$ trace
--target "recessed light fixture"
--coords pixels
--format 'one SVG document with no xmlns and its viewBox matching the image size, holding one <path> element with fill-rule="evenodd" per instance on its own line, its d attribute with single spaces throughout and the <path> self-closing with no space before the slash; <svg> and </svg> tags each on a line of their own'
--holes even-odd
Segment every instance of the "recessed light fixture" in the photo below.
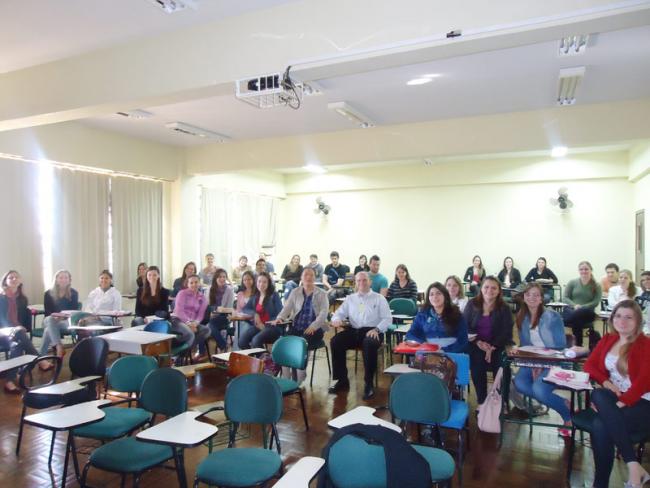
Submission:
<svg viewBox="0 0 650 488">
<path fill-rule="evenodd" d="M 580 67 L 566 68 L 560 69 L 558 85 L 557 104 L 561 106 L 576 104 L 576 91 L 584 76 L 585 72 L 585 66 Z"/>
<path fill-rule="evenodd" d="M 369 118 L 345 102 L 333 102 L 328 104 L 328 109 L 332 110 L 351 121 L 360 128 L 370 128 L 375 126 L 374 122 Z"/>
<path fill-rule="evenodd" d="M 566 156 L 568 152 L 568 148 L 565 146 L 556 146 L 552 148 L 551 152 L 551 156 L 554 158 L 560 158 Z"/>
<path fill-rule="evenodd" d="M 305 170 L 311 173 L 316 174 L 323 174 L 327 172 L 327 171 L 324 167 L 319 164 L 315 163 L 309 163 L 303 167 Z"/>
<path fill-rule="evenodd" d="M 194 126 L 181 122 L 171 122 L 166 124 L 165 123 L 165 127 L 180 133 L 197 137 L 209 139 L 216 139 L 220 142 L 224 142 L 231 137 L 221 134 L 205 129 Z"/>
<path fill-rule="evenodd" d="M 408 86 L 416 86 L 425 84 L 430 83 L 434 79 L 441 76 L 440 74 L 426 74 L 419 77 L 409 80 L 407 83 Z"/>
<path fill-rule="evenodd" d="M 140 109 L 136 109 L 128 111 L 120 111 L 115 114 L 128 118 L 137 119 L 144 119 L 153 117 L 153 113 Z"/>
<path fill-rule="evenodd" d="M 197 8 L 197 0 L 148 0 L 153 4 L 159 8 L 164 12 L 170 14 L 178 12 L 184 10 L 189 7 L 194 10 L 198 9 Z"/>
</svg>

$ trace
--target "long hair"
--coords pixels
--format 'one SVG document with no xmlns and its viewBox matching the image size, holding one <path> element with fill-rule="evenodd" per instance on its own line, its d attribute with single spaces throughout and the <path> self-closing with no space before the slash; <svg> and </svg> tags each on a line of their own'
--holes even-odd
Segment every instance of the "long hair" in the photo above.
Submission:
<svg viewBox="0 0 650 488">
<path fill-rule="evenodd" d="M 619 276 L 624 273 L 628 276 L 630 281 L 628 285 L 627 290 L 624 290 L 626 294 L 630 299 L 634 299 L 634 298 L 636 294 L 636 286 L 633 280 L 633 275 L 631 271 L 626 269 L 622 269 L 619 274 Z"/>
<path fill-rule="evenodd" d="M 148 266 L 143 285 L 143 290 L 141 300 L 144 304 L 148 306 L 155 303 L 160 303 L 161 298 L 160 293 L 161 288 L 160 271 L 157 266 Z M 158 272 L 158 279 L 156 283 L 155 290 L 155 300 L 150 283 L 146 275 L 151 271 L 155 271 Z"/>
<path fill-rule="evenodd" d="M 444 300 L 443 312 L 440 316 L 448 336 L 456 335 L 461 315 L 459 308 L 451 302 L 451 299 L 448 291 L 442 283 L 438 282 L 434 282 L 427 287 L 425 298 L 421 311 L 426 312 L 434 308 L 433 307 L 429 299 L 429 293 L 434 288 L 443 294 Z"/>
<path fill-rule="evenodd" d="M 495 300 L 494 306 L 494 310 L 501 308 L 506 306 L 502 294 L 502 290 L 501 285 L 497 278 L 492 275 L 485 277 L 479 289 L 479 292 L 475 298 L 473 298 L 472 302 L 474 306 L 482 310 L 484 302 L 484 298 L 482 292 L 482 287 L 486 282 L 490 281 L 496 284 L 498 288 L 498 294 Z"/>
<path fill-rule="evenodd" d="M 503 265 L 502 270 L 505 271 L 505 276 L 507 276 L 511 277 L 512 270 L 514 269 L 514 261 L 512 257 L 508 256 L 506 256 L 503 261 Z M 506 266 L 506 262 L 509 258 L 512 262 L 512 266 L 510 270 L 508 270 Z"/>
<path fill-rule="evenodd" d="M 398 264 L 396 268 L 395 276 L 394 281 L 399 283 L 399 279 L 397 273 L 397 271 L 401 269 L 405 272 L 406 276 L 407 283 L 411 281 L 411 278 L 407 267 L 403 264 Z"/>
<path fill-rule="evenodd" d="M 479 268 L 477 268 L 483 270 L 483 265 L 481 257 L 479 255 L 475 255 L 472 259 L 472 266 L 475 259 L 478 258 L 480 262 L 479 264 Z"/>
<path fill-rule="evenodd" d="M 187 262 L 183 268 L 182 277 L 181 275 L 182 283 L 182 287 L 185 288 L 187 287 L 187 281 L 191 275 L 188 274 L 187 270 L 189 266 L 194 266 L 194 273 L 195 275 L 198 270 L 196 264 L 194 261 L 189 261 L 191 262 Z"/>
<path fill-rule="evenodd" d="M 62 269 L 55 273 L 51 287 L 48 292 L 53 299 L 58 299 L 65 298 L 69 300 L 71 299 L 71 274 L 68 270 Z M 64 273 L 68 275 L 69 282 L 67 286 L 63 289 L 59 286 L 57 282 L 59 275 Z"/>
<path fill-rule="evenodd" d="M 594 281 L 593 272 L 593 268 L 590 262 L 585 260 L 579 262 L 578 267 L 579 268 L 584 265 L 586 265 L 590 270 L 592 272 L 591 277 L 588 283 L 589 288 L 593 296 L 594 294 L 595 296 L 597 289 L 597 285 L 595 279 Z"/>
<path fill-rule="evenodd" d="M 19 272 L 15 270 L 8 270 L 3 276 L 0 284 L 2 289 L 1 291 L 3 295 L 4 294 L 5 294 L 7 287 L 8 289 L 7 280 L 9 275 L 13 273 L 14 273 L 19 277 L 21 276 Z M 23 286 L 22 281 L 19 286 L 17 288 L 16 296 L 19 297 L 19 296 L 23 296 Z"/>
<path fill-rule="evenodd" d="M 213 277 L 210 288 L 209 297 L 209 305 L 215 305 L 220 306 L 216 302 L 216 297 L 219 286 L 218 287 L 217 280 L 222 274 L 228 281 L 228 274 L 226 270 L 219 267 L 214 274 Z"/>
<path fill-rule="evenodd" d="M 527 315 L 531 317 L 531 329 L 536 328 L 543 313 L 544 313 L 543 296 L 544 296 L 542 287 L 538 283 L 532 282 L 527 284 L 522 293 L 524 295 L 532 289 L 537 289 L 542 299 L 537 309 L 534 319 L 532 318 L 532 314 L 524 300 L 522 300 L 520 309 L 516 317 L 516 325 L 519 330 L 521 330 L 522 324 Z"/>
<path fill-rule="evenodd" d="M 244 278 L 244 277 L 249 276 L 251 279 L 252 283 L 251 292 L 251 296 L 255 295 L 257 292 L 256 282 L 254 273 L 251 271 L 247 270 L 242 273 L 241 282 L 239 285 L 239 291 L 245 291 Z"/>
<path fill-rule="evenodd" d="M 262 304 L 263 308 L 266 309 L 267 304 L 271 297 L 275 292 L 275 286 L 273 280 L 268 272 L 262 272 L 257 275 L 257 278 L 262 277 L 266 277 L 268 284 Z M 256 290 L 256 294 L 259 294 L 261 292 L 258 290 Z"/>
<path fill-rule="evenodd" d="M 636 320 L 636 326 L 632 335 L 628 338 L 627 342 L 620 347 L 619 352 L 619 357 L 616 364 L 617 369 L 621 375 L 627 376 L 628 372 L 628 360 L 629 350 L 634 342 L 641 334 L 643 318 L 640 306 L 633 300 L 623 300 L 616 305 L 612 311 L 609 321 L 609 325 L 614 331 L 614 319 L 618 310 L 622 308 L 629 309 L 633 311 Z"/>
<path fill-rule="evenodd" d="M 449 280 L 453 280 L 458 286 L 459 291 L 458 294 L 457 298 L 460 299 L 465 297 L 463 284 L 461 280 L 458 276 L 454 275 L 451 275 L 447 277 L 445 281 L 445 285 Z"/>
<path fill-rule="evenodd" d="M 293 263 L 294 258 L 298 257 L 298 260 L 300 260 L 300 256 L 296 254 L 297 255 L 293 255 L 289 263 L 288 264 L 288 268 L 289 268 L 291 272 L 296 272 L 298 269 L 300 265 L 300 263 L 296 264 Z"/>
</svg>

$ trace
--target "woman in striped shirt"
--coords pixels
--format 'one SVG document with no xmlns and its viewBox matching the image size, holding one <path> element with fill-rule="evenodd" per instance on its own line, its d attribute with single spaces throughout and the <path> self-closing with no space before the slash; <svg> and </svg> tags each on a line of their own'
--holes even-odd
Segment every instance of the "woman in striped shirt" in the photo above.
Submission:
<svg viewBox="0 0 650 488">
<path fill-rule="evenodd" d="M 417 302 L 417 298 L 418 290 L 417 285 L 410 277 L 407 267 L 403 264 L 399 264 L 396 268 L 394 281 L 391 284 L 388 291 L 387 296 L 388 301 L 395 298 L 406 298 L 411 299 L 415 302 Z"/>
</svg>

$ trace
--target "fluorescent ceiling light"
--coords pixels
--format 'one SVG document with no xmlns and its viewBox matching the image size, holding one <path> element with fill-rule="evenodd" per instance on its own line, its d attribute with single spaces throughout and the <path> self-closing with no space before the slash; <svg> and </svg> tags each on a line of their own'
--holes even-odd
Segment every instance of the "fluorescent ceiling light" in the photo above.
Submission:
<svg viewBox="0 0 650 488">
<path fill-rule="evenodd" d="M 224 142 L 230 138 L 228 136 L 204 129 L 180 122 L 172 122 L 165 124 L 165 128 L 166 127 L 177 132 L 184 134 L 203 138 L 216 139 L 220 142 Z"/>
<path fill-rule="evenodd" d="M 183 10 L 189 7 L 194 10 L 198 9 L 197 8 L 197 0 L 149 0 L 149 2 L 153 4 L 159 8 L 166 13 L 170 14 L 178 12 Z"/>
<path fill-rule="evenodd" d="M 360 128 L 370 128 L 376 125 L 366 116 L 345 102 L 333 102 L 328 104 L 328 109 L 332 110 L 351 121 Z"/>
<path fill-rule="evenodd" d="M 557 104 L 561 106 L 566 105 L 573 105 L 576 101 L 576 91 L 585 74 L 585 66 L 580 67 L 560 69 L 558 87 Z"/>
<path fill-rule="evenodd" d="M 566 56 L 570 56 L 582 54 L 586 51 L 589 38 L 589 34 L 584 34 L 582 35 L 578 35 L 568 36 L 561 39 L 559 43 L 558 54 L 561 57 Z"/>
<path fill-rule="evenodd" d="M 568 148 L 565 146 L 556 146 L 552 148 L 551 152 L 551 156 L 554 158 L 560 158 L 566 156 L 568 152 Z"/>
<path fill-rule="evenodd" d="M 318 174 L 323 174 L 327 172 L 327 171 L 324 167 L 319 164 L 314 163 L 310 163 L 302 167 L 306 170 L 311 173 Z"/>
<path fill-rule="evenodd" d="M 134 110 L 117 112 L 117 114 L 127 118 L 140 119 L 144 119 L 153 117 L 153 113 L 140 109 L 136 109 Z"/>
<path fill-rule="evenodd" d="M 412 79 L 407 82 L 407 85 L 412 86 L 416 86 L 426 84 L 431 82 L 435 78 L 442 76 L 439 74 L 432 73 L 434 74 L 426 74 L 416 78 Z"/>
</svg>

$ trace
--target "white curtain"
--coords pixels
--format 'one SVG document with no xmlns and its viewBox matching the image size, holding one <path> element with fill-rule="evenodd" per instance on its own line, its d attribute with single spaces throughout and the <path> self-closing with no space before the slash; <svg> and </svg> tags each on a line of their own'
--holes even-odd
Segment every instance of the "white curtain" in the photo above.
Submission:
<svg viewBox="0 0 650 488">
<path fill-rule="evenodd" d="M 52 272 L 63 268 L 71 271 L 73 286 L 79 292 L 80 300 L 84 301 L 91 290 L 97 286 L 99 273 L 109 267 L 108 222 L 109 194 L 109 178 L 104 175 L 53 167 L 52 184 Z"/>
<path fill-rule="evenodd" d="M 113 264 L 114 272 L 114 281 L 121 292 L 136 291 L 137 265 L 141 262 L 145 262 L 149 265 L 155 265 L 162 269 L 162 183 L 153 181 L 116 177 L 111 180 L 111 199 L 114 260 Z"/>
<path fill-rule="evenodd" d="M 278 199 L 266 196 L 234 192 L 213 188 L 202 188 L 201 199 L 201 252 L 203 256 L 208 253 L 213 253 L 215 257 L 215 263 L 219 266 L 225 267 L 229 272 L 241 255 L 246 255 L 249 260 L 249 264 L 253 265 L 263 245 L 275 245 Z"/>
<path fill-rule="evenodd" d="M 24 283 L 23 290 L 31 303 L 42 303 L 43 297 L 43 289 L 42 252 L 39 225 L 40 221 L 38 203 L 39 177 L 39 166 L 36 164 L 4 159 L 0 159 L 0 193 L 3 201 L 0 211 L 0 227 L 4 231 L 0 241 L 0 275 L 11 269 L 17 270 L 20 274 Z"/>
</svg>

